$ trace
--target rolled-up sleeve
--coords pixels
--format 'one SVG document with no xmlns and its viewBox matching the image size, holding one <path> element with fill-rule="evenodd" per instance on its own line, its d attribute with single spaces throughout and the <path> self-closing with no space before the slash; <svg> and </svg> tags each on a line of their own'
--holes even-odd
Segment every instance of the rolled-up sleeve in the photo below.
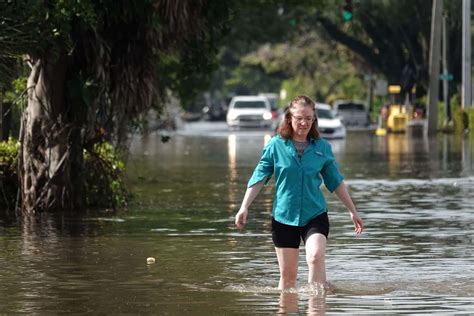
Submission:
<svg viewBox="0 0 474 316">
<path fill-rule="evenodd" d="M 340 184 L 344 179 L 343 175 L 339 171 L 336 161 L 331 148 L 329 144 L 325 149 L 325 153 L 327 160 L 324 165 L 321 171 L 321 174 L 323 178 L 325 185 L 330 192 L 334 192 Z"/>
<path fill-rule="evenodd" d="M 273 149 L 272 142 L 269 142 L 263 150 L 262 155 L 259 162 L 256 167 L 249 181 L 248 180 L 247 188 L 248 188 L 263 180 L 267 183 L 270 179 L 272 175 L 274 170 Z"/>
</svg>

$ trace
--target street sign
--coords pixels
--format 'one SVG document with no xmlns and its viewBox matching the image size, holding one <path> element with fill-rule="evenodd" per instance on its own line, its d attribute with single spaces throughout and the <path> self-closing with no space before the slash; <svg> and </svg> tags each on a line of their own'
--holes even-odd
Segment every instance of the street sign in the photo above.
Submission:
<svg viewBox="0 0 474 316">
<path fill-rule="evenodd" d="M 388 92 L 388 82 L 385 80 L 376 80 L 375 85 L 375 94 L 379 96 L 386 96 Z"/>
<path fill-rule="evenodd" d="M 371 74 L 364 74 L 364 80 L 367 81 L 371 81 L 375 79 L 375 76 Z"/>
<path fill-rule="evenodd" d="M 440 74 L 440 80 L 444 80 L 451 81 L 453 80 L 453 74 L 449 73 L 444 73 Z"/>
<path fill-rule="evenodd" d="M 390 94 L 399 94 L 401 91 L 401 86 L 399 85 L 390 85 L 388 88 Z"/>
</svg>

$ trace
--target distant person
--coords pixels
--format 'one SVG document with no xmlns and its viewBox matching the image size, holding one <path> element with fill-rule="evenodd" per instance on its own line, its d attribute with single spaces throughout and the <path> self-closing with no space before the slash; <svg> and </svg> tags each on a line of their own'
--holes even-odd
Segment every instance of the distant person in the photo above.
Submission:
<svg viewBox="0 0 474 316">
<path fill-rule="evenodd" d="M 235 217 L 235 224 L 238 229 L 243 229 L 247 221 L 249 207 L 260 191 L 263 186 L 274 173 L 276 182 L 272 216 L 272 238 L 274 243 L 280 271 L 279 290 L 294 288 L 296 284 L 300 241 L 304 241 L 306 253 L 306 260 L 309 268 L 308 283 L 326 284 L 325 257 L 326 243 L 329 232 L 329 225 L 326 202 L 320 187 L 322 180 L 330 192 L 334 192 L 349 211 L 356 233 L 361 234 L 364 228 L 363 223 L 360 217 L 344 183 L 335 161 L 330 144 L 325 140 L 319 137 L 317 117 L 315 111 L 315 103 L 308 96 L 298 96 L 292 100 L 278 129 L 278 135 L 272 138 L 265 147 L 259 162 L 254 171 L 248 183 L 241 207 Z"/>
</svg>

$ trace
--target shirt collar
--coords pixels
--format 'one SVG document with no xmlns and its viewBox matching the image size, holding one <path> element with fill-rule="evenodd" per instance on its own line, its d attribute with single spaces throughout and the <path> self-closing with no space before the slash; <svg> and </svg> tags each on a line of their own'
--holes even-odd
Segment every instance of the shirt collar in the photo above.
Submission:
<svg viewBox="0 0 474 316">
<path fill-rule="evenodd" d="M 309 142 L 309 144 L 312 144 L 315 145 L 319 138 L 310 137 Z M 281 138 L 282 138 L 287 146 L 288 145 L 289 145 L 292 140 L 290 139 L 292 138 L 285 139 L 279 135 L 277 136 Z"/>
</svg>

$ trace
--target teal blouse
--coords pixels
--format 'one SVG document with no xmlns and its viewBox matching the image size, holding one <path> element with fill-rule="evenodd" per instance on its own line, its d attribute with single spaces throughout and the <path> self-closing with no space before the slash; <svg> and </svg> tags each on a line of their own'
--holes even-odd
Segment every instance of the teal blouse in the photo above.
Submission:
<svg viewBox="0 0 474 316">
<path fill-rule="evenodd" d="M 311 139 L 300 160 L 291 139 L 287 140 L 279 136 L 274 136 L 264 148 L 260 159 L 246 187 L 250 187 L 263 180 L 267 181 L 275 174 L 275 190 L 272 214 L 275 220 L 281 223 L 294 226 L 304 226 L 313 218 L 327 211 L 326 201 L 320 188 L 323 181 L 329 191 L 333 192 L 343 180 L 343 176 L 339 172 L 330 144 L 322 138 Z"/>
</svg>

